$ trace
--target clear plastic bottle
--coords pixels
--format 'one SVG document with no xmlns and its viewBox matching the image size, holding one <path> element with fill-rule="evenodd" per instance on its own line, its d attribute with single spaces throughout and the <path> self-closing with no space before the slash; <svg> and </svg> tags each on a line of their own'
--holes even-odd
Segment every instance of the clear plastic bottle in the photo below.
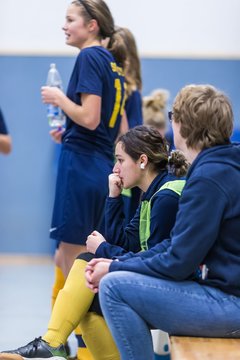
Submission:
<svg viewBox="0 0 240 360">
<path fill-rule="evenodd" d="M 47 116 L 49 124 L 52 127 L 59 127 L 59 128 L 65 125 L 66 117 L 62 109 L 57 106 L 51 105 L 53 104 L 48 104 L 47 109 Z M 50 63 L 50 67 L 47 78 L 47 86 L 51 86 L 61 88 L 59 89 L 63 90 L 62 81 L 59 73 L 56 67 L 56 64 L 52 63 L 51 65 Z"/>
</svg>

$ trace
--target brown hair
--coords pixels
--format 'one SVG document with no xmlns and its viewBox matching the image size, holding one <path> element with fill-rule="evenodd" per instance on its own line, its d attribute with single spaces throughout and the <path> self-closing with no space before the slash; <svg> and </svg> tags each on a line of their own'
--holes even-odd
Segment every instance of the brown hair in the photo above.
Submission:
<svg viewBox="0 0 240 360">
<path fill-rule="evenodd" d="M 173 173 L 177 176 L 181 176 L 185 175 L 188 167 L 188 164 L 183 154 L 178 151 L 176 151 L 169 155 L 169 148 L 166 139 L 163 138 L 159 132 L 155 127 L 142 125 L 133 128 L 119 138 L 118 142 L 121 142 L 123 148 L 126 153 L 135 161 L 139 159 L 142 154 L 146 154 L 148 158 L 148 163 L 153 171 L 157 171 L 158 172 L 166 170 L 170 167 L 171 173 Z"/>
<path fill-rule="evenodd" d="M 141 66 L 135 39 L 132 33 L 128 28 L 122 27 L 116 27 L 115 33 L 119 35 L 122 39 L 127 49 L 127 54 L 125 70 L 125 78 L 127 86 L 127 94 L 130 95 L 132 91 L 136 89 L 141 90 L 142 88 Z"/>
<path fill-rule="evenodd" d="M 117 62 L 120 66 L 124 66 L 126 61 L 127 53 L 127 49 L 124 43 L 120 37 L 116 34 L 114 20 L 112 16 L 111 12 L 105 1 L 101 0 L 75 0 L 71 3 L 78 6 L 81 8 L 81 14 L 87 23 L 94 18 L 97 22 L 99 27 L 99 38 L 104 39 L 109 37 L 110 40 L 108 49 L 112 54 Z"/>
<path fill-rule="evenodd" d="M 189 85 L 180 90 L 175 99 L 173 106 L 173 121 L 181 124 L 180 131 L 181 136 L 186 140 L 186 145 L 191 148 L 199 150 L 217 145 L 221 145 L 230 143 L 230 138 L 233 128 L 233 114 L 230 101 L 226 95 L 210 85 Z"/>
</svg>

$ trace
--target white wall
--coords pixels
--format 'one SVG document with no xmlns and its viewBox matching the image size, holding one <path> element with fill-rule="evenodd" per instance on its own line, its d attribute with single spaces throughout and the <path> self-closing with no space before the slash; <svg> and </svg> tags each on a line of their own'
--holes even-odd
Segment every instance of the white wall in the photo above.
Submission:
<svg viewBox="0 0 240 360">
<path fill-rule="evenodd" d="M 136 36 L 141 56 L 165 56 L 182 57 L 186 56 L 195 57 L 240 58 L 240 43 L 239 39 L 240 27 L 239 15 L 240 11 L 240 0 L 110 0 L 106 0 L 114 16 L 116 24 L 129 27 Z M 0 0 L 0 54 L 24 53 L 33 54 L 40 54 L 57 53 L 64 54 L 73 53 L 74 49 L 67 47 L 61 27 L 64 22 L 65 11 L 71 0 L 43 0 L 39 1 L 27 0 Z"/>
</svg>

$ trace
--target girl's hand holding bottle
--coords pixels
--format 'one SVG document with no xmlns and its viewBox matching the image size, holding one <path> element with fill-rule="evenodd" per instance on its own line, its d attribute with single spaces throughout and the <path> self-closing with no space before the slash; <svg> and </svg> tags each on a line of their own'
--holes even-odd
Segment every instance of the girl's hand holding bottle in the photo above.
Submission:
<svg viewBox="0 0 240 360">
<path fill-rule="evenodd" d="M 62 142 L 62 134 L 64 133 L 65 129 L 60 127 L 56 129 L 52 129 L 49 133 L 52 138 L 56 143 L 61 144 Z"/>
<path fill-rule="evenodd" d="M 48 104 L 47 109 L 47 116 L 49 123 L 50 127 L 56 127 L 58 128 L 64 126 L 65 124 L 66 117 L 63 111 L 60 107 L 61 100 L 65 97 L 63 90 L 62 81 L 59 73 L 57 69 L 55 64 L 51 64 L 50 67 L 47 78 L 47 86 L 43 86 L 41 89 L 41 94 L 43 103 Z"/>
<path fill-rule="evenodd" d="M 51 104 L 55 106 L 59 106 L 60 102 L 60 100 L 64 94 L 62 90 L 59 88 L 58 87 L 42 86 L 41 89 L 41 94 L 43 103 L 47 104 Z"/>
</svg>

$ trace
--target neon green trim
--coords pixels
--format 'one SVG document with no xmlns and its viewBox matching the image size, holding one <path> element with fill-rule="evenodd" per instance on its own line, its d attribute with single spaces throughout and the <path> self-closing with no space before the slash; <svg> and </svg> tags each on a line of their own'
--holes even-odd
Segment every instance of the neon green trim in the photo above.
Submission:
<svg viewBox="0 0 240 360">
<path fill-rule="evenodd" d="M 185 185 L 186 180 L 173 180 L 175 181 L 170 181 L 165 183 L 157 192 L 161 190 L 168 189 L 173 191 L 179 195 L 180 197 L 182 192 L 182 191 Z M 154 196 L 156 193 L 153 195 Z"/>
<path fill-rule="evenodd" d="M 121 195 L 125 196 L 130 197 L 132 196 L 131 191 L 131 189 L 127 189 L 123 188 L 121 194 Z"/>
<path fill-rule="evenodd" d="M 142 252 L 148 249 L 148 244 L 147 242 L 150 236 L 150 230 L 151 208 L 151 201 L 154 196 L 160 191 L 163 190 L 168 189 L 176 193 L 177 193 L 180 197 L 186 181 L 184 180 L 173 180 L 175 181 L 171 181 L 167 182 L 158 189 L 149 200 L 145 200 L 141 202 L 140 218 L 139 227 L 139 233 L 141 248 Z"/>
</svg>

